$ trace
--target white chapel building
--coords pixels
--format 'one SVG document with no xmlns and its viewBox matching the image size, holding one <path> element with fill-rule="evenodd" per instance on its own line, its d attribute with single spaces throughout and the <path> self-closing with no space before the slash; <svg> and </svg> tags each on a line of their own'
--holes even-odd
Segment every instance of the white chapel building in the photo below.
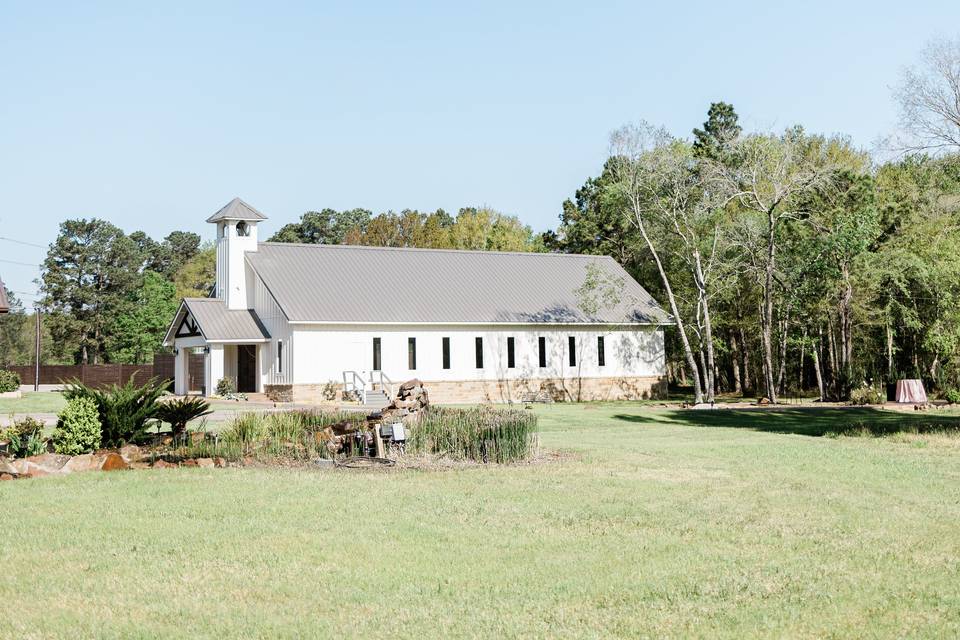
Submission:
<svg viewBox="0 0 960 640">
<path fill-rule="evenodd" d="M 278 401 L 318 402 L 391 395 L 399 384 L 414 377 L 423 381 L 433 402 L 509 402 L 547 396 L 555 400 L 637 399 L 659 395 L 665 386 L 664 327 L 673 322 L 652 298 L 613 258 L 570 254 L 493 252 L 258 242 L 258 224 L 267 217 L 237 197 L 206 221 L 216 225 L 216 286 L 210 298 L 184 298 L 163 342 L 175 352 L 175 392 L 212 395 L 221 379 L 230 378 L 239 392 L 262 393 Z M 618 303 L 589 315 L 582 310 L 577 291 L 584 283 L 592 263 L 607 281 L 623 282 Z M 203 353 L 203 384 L 191 383 L 189 353 Z"/>
</svg>

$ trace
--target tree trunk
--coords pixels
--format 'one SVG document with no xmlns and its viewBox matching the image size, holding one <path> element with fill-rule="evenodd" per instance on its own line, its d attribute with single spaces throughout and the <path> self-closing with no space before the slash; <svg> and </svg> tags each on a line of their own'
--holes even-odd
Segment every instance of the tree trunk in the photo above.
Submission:
<svg viewBox="0 0 960 640">
<path fill-rule="evenodd" d="M 804 387 L 804 362 L 807 331 L 805 327 L 802 334 L 802 341 L 801 339 L 798 373 L 798 392 L 802 394 Z"/>
<path fill-rule="evenodd" d="M 712 336 L 712 326 L 706 285 L 701 263 L 701 258 L 698 251 L 694 251 L 696 280 L 699 294 L 701 300 L 704 324 L 704 340 L 706 344 L 708 374 L 707 375 L 706 398 L 707 402 L 715 402 L 715 357 Z"/>
<path fill-rule="evenodd" d="M 887 362 L 887 383 L 893 383 L 895 379 L 893 357 L 893 333 L 891 324 L 888 317 L 886 324 L 886 340 Z"/>
<path fill-rule="evenodd" d="M 741 381 L 740 368 L 740 361 L 741 355 L 735 332 L 731 330 L 728 337 L 731 348 L 731 357 L 733 388 L 734 393 L 743 393 L 743 389 Z"/>
<path fill-rule="evenodd" d="M 819 354 L 822 347 L 822 340 L 818 334 L 818 340 L 811 351 L 818 389 L 821 402 L 825 401 L 824 385 L 821 370 L 821 364 Z M 819 329 L 817 333 L 821 333 Z"/>
<path fill-rule="evenodd" d="M 766 393 L 771 403 L 777 403 L 777 398 L 773 370 L 773 347 L 772 342 L 774 297 L 773 295 L 775 264 L 775 219 L 772 211 L 768 211 L 768 236 L 767 259 L 763 292 L 763 312 L 761 317 L 762 321 L 762 341 L 764 365 L 764 380 Z"/>
<path fill-rule="evenodd" d="M 647 233 L 641 215 L 636 215 L 636 222 L 648 248 L 653 256 L 659 272 L 678 331 L 693 381 L 694 391 L 694 404 L 703 403 L 703 396 L 699 372 L 693 353 L 673 291 L 659 255 Z"/>
</svg>

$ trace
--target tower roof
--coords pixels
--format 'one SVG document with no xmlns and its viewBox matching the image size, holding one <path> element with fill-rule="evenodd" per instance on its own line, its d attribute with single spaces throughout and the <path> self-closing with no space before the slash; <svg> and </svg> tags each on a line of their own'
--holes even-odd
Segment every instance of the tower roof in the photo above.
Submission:
<svg viewBox="0 0 960 640">
<path fill-rule="evenodd" d="M 210 223 L 214 223 L 226 220 L 235 220 L 256 221 L 267 220 L 266 216 L 236 196 L 222 208 L 207 219 L 206 222 Z"/>
</svg>

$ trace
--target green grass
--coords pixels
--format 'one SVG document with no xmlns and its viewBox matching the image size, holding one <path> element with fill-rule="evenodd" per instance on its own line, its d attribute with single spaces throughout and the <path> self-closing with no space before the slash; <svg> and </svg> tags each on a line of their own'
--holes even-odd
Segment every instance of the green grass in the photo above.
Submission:
<svg viewBox="0 0 960 640">
<path fill-rule="evenodd" d="M 0 398 L 0 415 L 5 415 L 13 413 L 20 414 L 43 413 L 57 413 L 66 405 L 66 401 L 60 392 L 25 392 L 20 399 Z"/>
<path fill-rule="evenodd" d="M 664 637 L 956 637 L 960 631 L 960 450 L 955 439 L 915 434 L 910 437 L 819 437 L 853 421 L 929 421 L 932 417 L 860 409 L 702 412 L 591 404 L 539 406 L 542 447 L 563 454 L 537 464 L 378 472 L 230 469 L 126 472 L 0 483 L 4 528 L 0 637 Z"/>
</svg>

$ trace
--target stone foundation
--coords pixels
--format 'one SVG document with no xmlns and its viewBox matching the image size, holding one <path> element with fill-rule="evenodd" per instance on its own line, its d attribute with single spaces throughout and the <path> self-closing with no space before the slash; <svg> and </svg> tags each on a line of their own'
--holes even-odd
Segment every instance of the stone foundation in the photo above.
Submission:
<svg viewBox="0 0 960 640">
<path fill-rule="evenodd" d="M 595 378 L 490 380 L 454 381 L 422 381 L 432 403 L 446 404 L 499 403 L 534 401 L 595 401 L 636 400 L 663 397 L 666 393 L 666 378 L 657 376 L 644 377 L 613 377 Z M 292 385 L 292 401 L 303 403 L 327 403 L 343 401 L 343 383 L 330 383 L 324 384 Z"/>
</svg>

